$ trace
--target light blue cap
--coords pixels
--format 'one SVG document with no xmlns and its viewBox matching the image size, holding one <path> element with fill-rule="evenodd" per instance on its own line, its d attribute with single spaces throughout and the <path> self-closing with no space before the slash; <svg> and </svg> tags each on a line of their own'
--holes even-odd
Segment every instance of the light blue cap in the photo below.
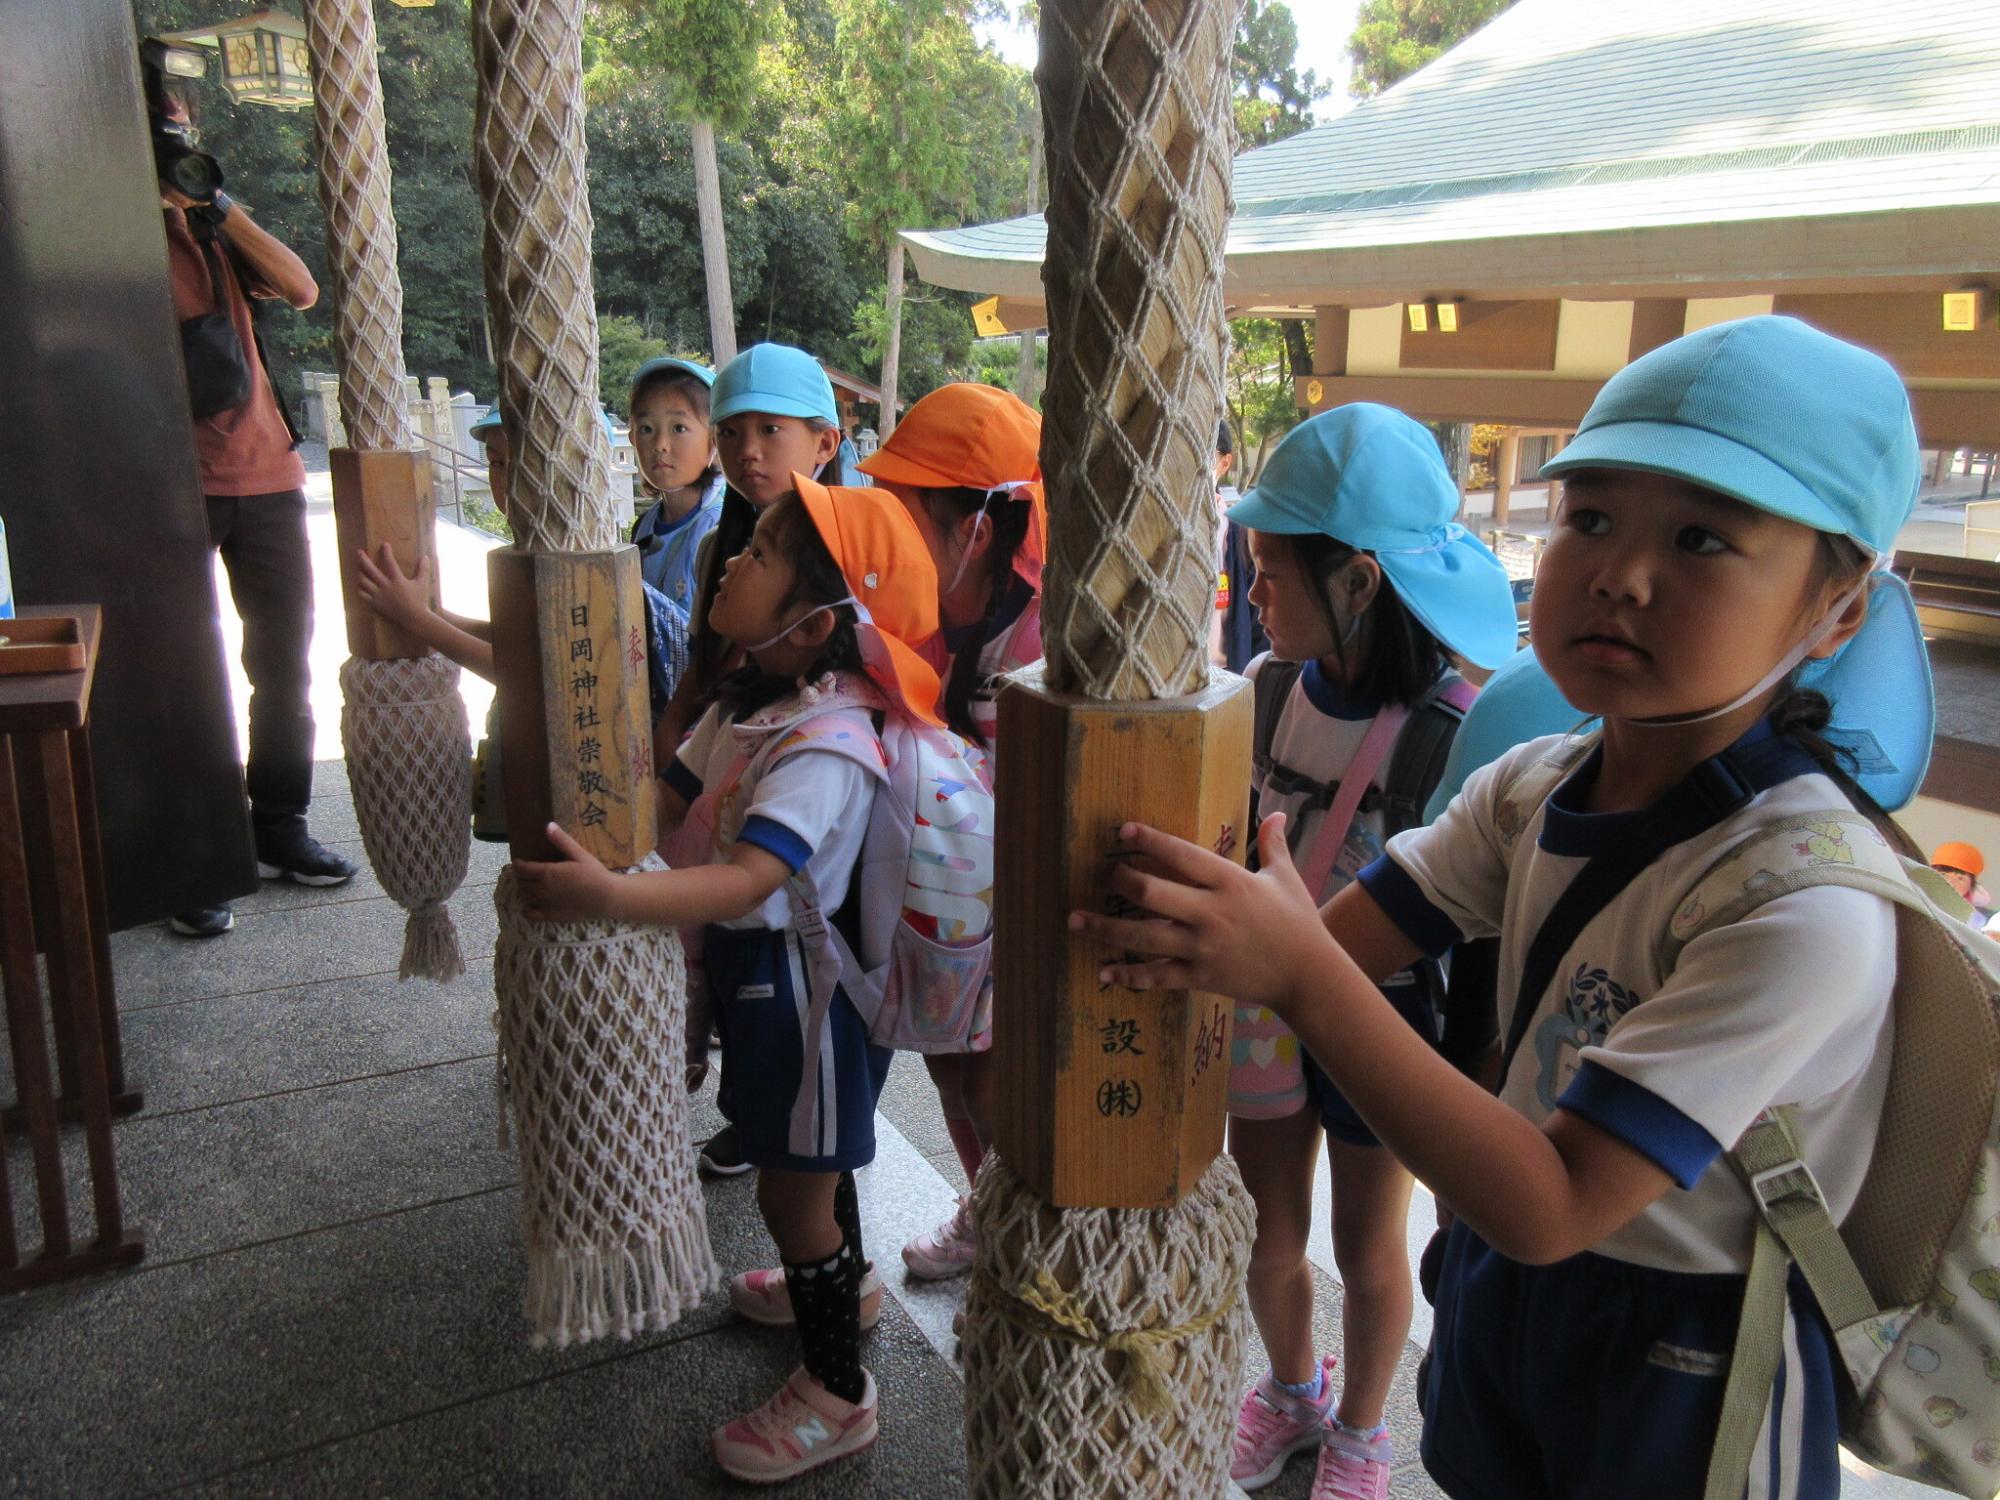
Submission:
<svg viewBox="0 0 2000 1500">
<path fill-rule="evenodd" d="M 806 419 L 820 419 L 837 426 L 839 418 L 832 385 L 819 362 L 800 348 L 772 343 L 760 343 L 741 352 L 715 376 L 711 397 L 711 421 L 720 421 L 743 412 L 757 412 Z"/>
<path fill-rule="evenodd" d="M 1592 404 L 1572 441 L 1541 470 L 1550 478 L 1594 467 L 1667 474 L 1819 531 L 1846 536 L 1877 557 L 1888 556 L 1916 504 L 1921 469 L 1907 390 L 1894 368 L 1879 356 L 1786 316 L 1760 316 L 1711 326 L 1649 352 L 1611 377 Z M 1857 760 L 1856 780 L 1885 808 L 1895 810 L 1915 795 L 1928 764 L 1936 719 L 1931 672 L 1914 605 L 1900 580 L 1880 572 L 1869 581 L 1869 616 L 1861 631 L 1830 659 L 1805 663 L 1796 681 L 1829 697 L 1835 713 L 1827 737 L 1853 750 Z"/>
<path fill-rule="evenodd" d="M 1714 325 L 1651 351 L 1614 375 L 1595 398 L 1572 440 L 1541 471 L 1551 478 L 1593 466 L 1633 469 L 1678 477 L 1817 530 L 1847 535 L 1877 556 L 1889 552 L 1915 504 L 1920 475 L 1916 434 L 1903 381 L 1883 358 L 1789 317 L 1760 316 Z"/>
<path fill-rule="evenodd" d="M 698 380 L 705 386 L 713 388 L 717 376 L 711 368 L 698 362 L 674 356 L 662 356 L 646 360 L 633 373 L 628 389 L 628 403 L 644 382 L 656 376 L 672 373 L 686 374 Z"/>
<path fill-rule="evenodd" d="M 1480 667 L 1498 667 L 1516 650 L 1517 620 L 1507 573 L 1492 552 L 1453 520 L 1461 500 L 1430 431 L 1406 415 L 1383 405 L 1356 402 L 1316 415 L 1287 434 L 1266 461 L 1255 488 L 1227 512 L 1229 520 L 1248 529 L 1279 535 L 1323 534 L 1374 556 L 1406 606 L 1445 647 Z"/>
</svg>

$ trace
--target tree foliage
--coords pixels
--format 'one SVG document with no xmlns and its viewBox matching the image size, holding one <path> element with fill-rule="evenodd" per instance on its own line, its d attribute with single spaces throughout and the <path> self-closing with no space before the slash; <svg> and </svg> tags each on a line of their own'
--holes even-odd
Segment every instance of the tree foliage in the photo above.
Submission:
<svg viewBox="0 0 2000 1500">
<path fill-rule="evenodd" d="M 1289 6 L 1277 0 L 1247 0 L 1235 40 L 1232 60 L 1233 108 L 1241 148 L 1247 149 L 1281 140 L 1311 126 L 1313 105 L 1332 91 L 1312 70 L 1300 71 L 1297 65 L 1297 26 Z"/>
<path fill-rule="evenodd" d="M 1412 74 L 1511 6 L 1514 0 L 1364 0 L 1349 42 L 1349 54 L 1355 66 L 1349 89 L 1356 98 L 1369 98 Z"/>
</svg>

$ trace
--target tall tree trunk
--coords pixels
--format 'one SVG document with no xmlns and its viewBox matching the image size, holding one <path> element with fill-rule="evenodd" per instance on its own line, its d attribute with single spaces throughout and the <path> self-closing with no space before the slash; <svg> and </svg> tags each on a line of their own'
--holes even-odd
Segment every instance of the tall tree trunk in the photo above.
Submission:
<svg viewBox="0 0 2000 1500">
<path fill-rule="evenodd" d="M 1040 335 L 1039 330 L 1029 329 L 1019 335 L 1019 352 L 1016 379 L 1016 392 L 1022 401 L 1032 405 L 1035 398 L 1036 374 L 1036 353 Z"/>
<path fill-rule="evenodd" d="M 714 126 L 709 120 L 695 119 L 691 130 L 699 228 L 701 237 L 713 363 L 718 369 L 736 356 L 734 309 L 721 204 Z"/>
<path fill-rule="evenodd" d="M 882 395 L 879 428 L 881 438 L 886 440 L 896 426 L 898 376 L 904 279 L 904 249 L 893 227 L 889 234 L 885 304 L 887 328 L 880 378 Z"/>
<path fill-rule="evenodd" d="M 1030 329 L 1021 333 L 1016 379 L 1016 392 L 1021 400 L 1032 405 L 1035 399 L 1036 373 L 1036 353 L 1040 335 L 1038 330 Z M 1038 212 L 1042 206 L 1042 164 L 1044 147 L 1039 122 L 1039 102 L 1038 98 L 1033 111 L 1034 126 L 1030 133 L 1029 150 L 1029 178 L 1027 194 L 1026 213 Z"/>
</svg>

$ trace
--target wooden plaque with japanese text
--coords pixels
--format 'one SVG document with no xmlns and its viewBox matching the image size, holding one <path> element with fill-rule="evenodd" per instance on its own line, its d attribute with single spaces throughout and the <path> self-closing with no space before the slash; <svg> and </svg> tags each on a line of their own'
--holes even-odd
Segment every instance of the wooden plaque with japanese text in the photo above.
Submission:
<svg viewBox="0 0 2000 1500">
<path fill-rule="evenodd" d="M 637 550 L 626 544 L 608 552 L 552 553 L 498 549 L 488 556 L 507 826 L 514 856 L 543 860 L 554 855 L 543 828 L 552 819 L 612 869 L 630 868 L 655 847 L 656 801 L 646 657 L 646 630 Z"/>
<path fill-rule="evenodd" d="M 1102 946 L 1066 927 L 1071 908 L 1117 908 L 1107 880 L 1119 854 L 1117 830 L 1127 820 L 1141 820 L 1241 860 L 1246 845 L 1253 708 L 1247 681 L 1219 672 L 1199 695 L 1158 702 L 1108 703 L 1050 693 L 1038 665 L 1008 677 L 999 699 L 996 865 L 995 1032 L 997 1145 L 1009 1164 L 1045 1202 L 1058 1207 L 1166 1208 L 1180 1201 L 1222 1149 L 1233 1004 L 1223 997 L 1188 990 L 1139 992 L 1099 987 Z"/>
</svg>

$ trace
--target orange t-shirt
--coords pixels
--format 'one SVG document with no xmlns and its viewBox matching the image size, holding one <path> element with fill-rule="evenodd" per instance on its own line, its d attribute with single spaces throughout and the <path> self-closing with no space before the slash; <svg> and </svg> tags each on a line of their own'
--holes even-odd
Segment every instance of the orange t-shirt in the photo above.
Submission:
<svg viewBox="0 0 2000 1500">
<path fill-rule="evenodd" d="M 216 496 L 262 495 L 303 488 L 304 468 L 279 409 L 268 373 L 257 358 L 248 298 L 225 246 L 218 241 L 216 248 L 231 319 L 253 369 L 253 395 L 244 405 L 193 422 L 203 493 Z M 189 229 L 182 209 L 164 209 L 174 316 L 178 323 L 217 310 L 209 264 Z"/>
</svg>

